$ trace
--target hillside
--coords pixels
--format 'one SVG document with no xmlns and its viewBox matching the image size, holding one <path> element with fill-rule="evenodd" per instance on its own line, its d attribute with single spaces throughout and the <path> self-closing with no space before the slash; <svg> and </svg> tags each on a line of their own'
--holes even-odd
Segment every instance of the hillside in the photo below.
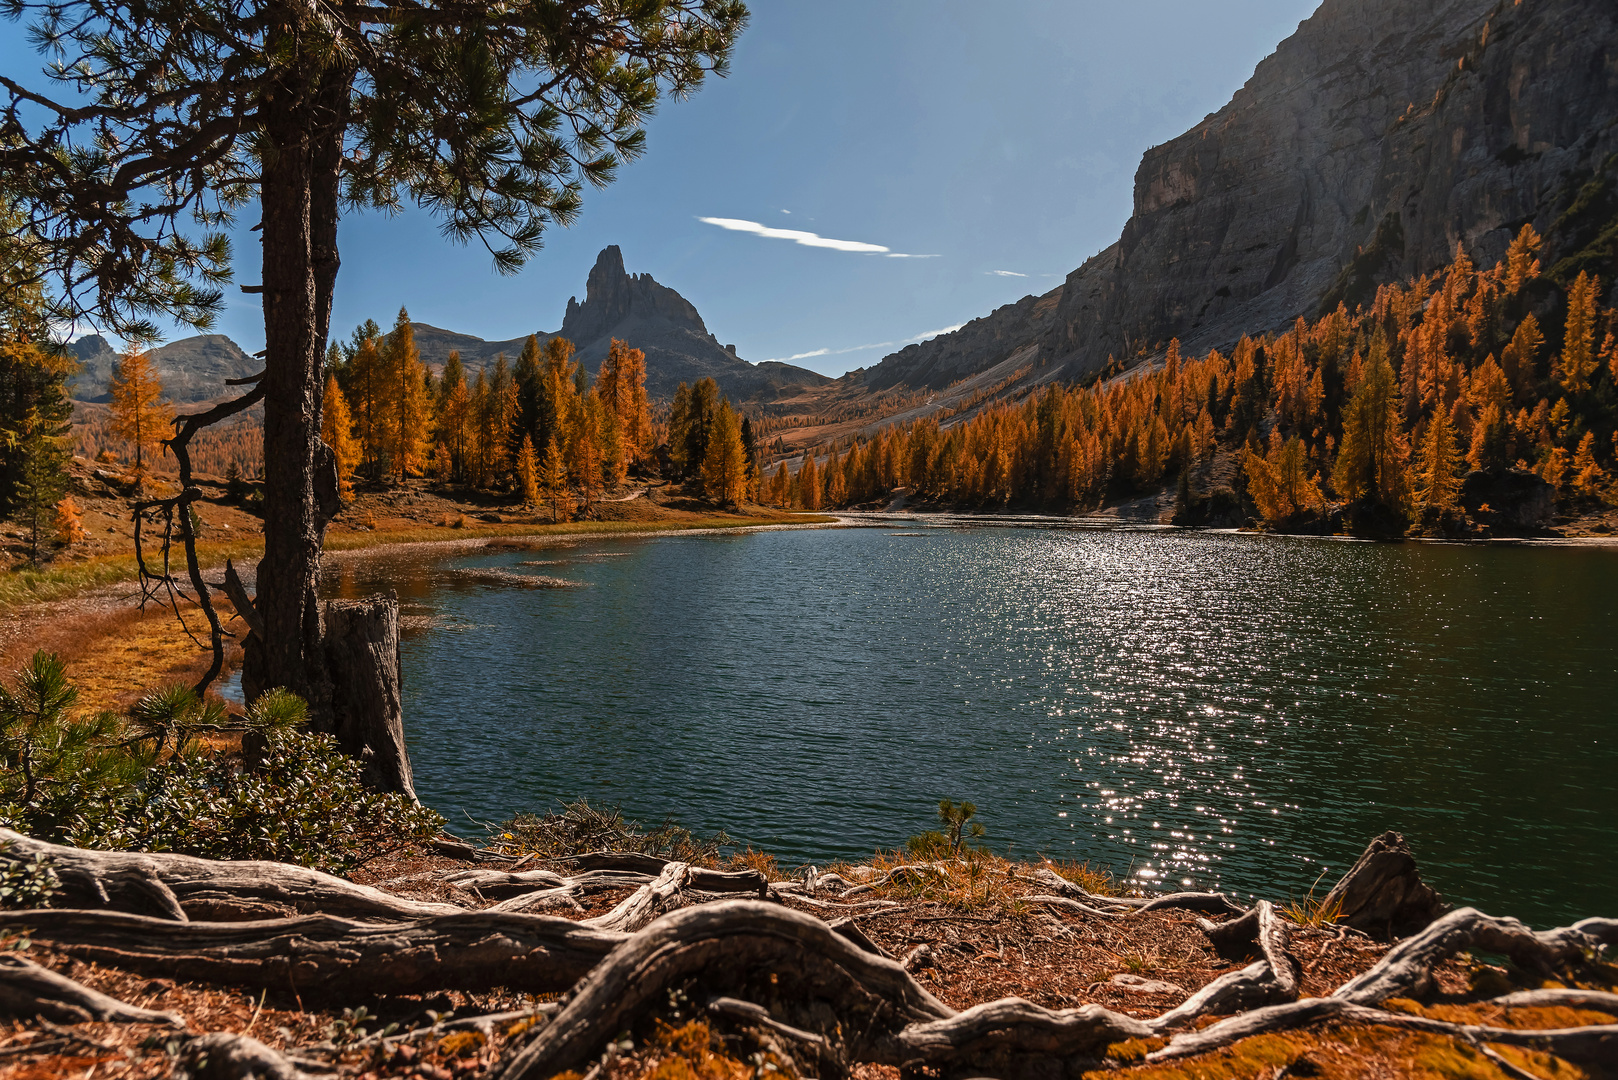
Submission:
<svg viewBox="0 0 1618 1080">
<path fill-rule="evenodd" d="M 908 347 L 823 391 L 838 401 L 900 389 L 938 389 L 1019 356 L 1031 379 L 1088 379 L 1117 359 L 1157 354 L 1175 337 L 1191 352 L 1228 348 L 1243 334 L 1283 329 L 1299 316 L 1370 301 L 1377 285 L 1431 272 L 1453 260 L 1458 243 L 1479 266 L 1498 262 L 1521 225 L 1531 222 L 1546 239 L 1547 266 L 1560 282 L 1587 268 L 1612 282 L 1618 238 L 1618 7 L 1605 0 L 1442 0 L 1415 6 L 1396 0 L 1328 0 L 1257 69 L 1230 102 L 1181 136 L 1146 153 L 1137 171 L 1133 211 L 1117 242 L 1076 268 L 1056 291 L 999 309 L 947 335 Z"/>
<path fill-rule="evenodd" d="M 184 338 L 153 349 L 151 354 L 156 372 L 163 385 L 166 398 L 177 404 L 190 404 L 217 399 L 230 393 L 225 380 L 247 377 L 263 369 L 262 361 L 252 358 L 227 336 L 214 334 Z M 69 347 L 81 366 L 79 373 L 70 381 L 70 396 L 77 401 L 104 403 L 110 401 L 109 384 L 119 353 L 100 335 L 90 335 L 75 342 Z"/>
</svg>

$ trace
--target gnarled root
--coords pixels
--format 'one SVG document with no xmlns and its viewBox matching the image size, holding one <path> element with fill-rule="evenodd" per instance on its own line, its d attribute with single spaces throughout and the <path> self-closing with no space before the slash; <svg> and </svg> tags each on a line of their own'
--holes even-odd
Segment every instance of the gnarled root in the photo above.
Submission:
<svg viewBox="0 0 1618 1080">
<path fill-rule="evenodd" d="M 454 906 L 412 901 L 324 873 L 282 863 L 261 861 L 217 861 L 182 855 L 98 851 L 48 843 L 0 827 L 0 859 L 14 863 L 40 856 L 49 859 L 66 889 L 68 902 L 87 908 L 98 908 L 170 919 L 244 919 L 297 912 L 375 919 L 412 919 L 458 912 Z"/>
<path fill-rule="evenodd" d="M 112 912 L 64 910 L 0 912 L 0 931 L 27 932 L 67 954 L 143 974 L 261 989 L 283 990 L 326 999 L 371 995 L 380 987 L 402 994 L 451 989 L 477 991 L 505 987 L 530 994 L 566 991 L 623 941 L 626 936 L 547 916 L 481 912 L 465 912 L 402 923 L 378 924 L 318 915 L 239 923 L 176 922 Z"/>
<path fill-rule="evenodd" d="M 1256 944 L 1262 958 L 1242 970 L 1219 977 L 1201 989 L 1179 1006 L 1149 1022 L 1154 1032 L 1164 1032 L 1186 1024 L 1200 1016 L 1236 1012 L 1263 1006 L 1296 1001 L 1298 994 L 1298 982 L 1295 961 L 1286 953 L 1287 939 L 1285 925 L 1268 901 L 1259 900 L 1250 916 L 1253 920 Z"/>
<path fill-rule="evenodd" d="M 1014 998 L 956 1013 L 917 984 L 898 962 L 870 953 L 817 919 L 777 905 L 747 900 L 681 910 L 662 918 L 626 942 L 583 980 L 562 1012 L 502 1069 L 501 1080 L 536 1080 L 583 1064 L 611 1034 L 638 1026 L 676 990 L 713 994 L 728 1000 L 723 1015 L 759 1022 L 776 1033 L 791 1031 L 798 1059 L 824 1076 L 842 1075 L 854 1061 L 976 1070 L 1012 1077 L 1050 1070 L 1053 1061 L 1074 1058 L 1093 1061 L 1108 1042 L 1151 1033 L 1143 1023 L 1096 1006 L 1053 1012 Z"/>
<path fill-rule="evenodd" d="M 137 1008 L 90 988 L 14 953 L 2 953 L 0 957 L 0 1014 L 21 1018 L 40 1016 L 57 1023 L 105 1022 L 158 1024 L 183 1028 L 185 1022 L 174 1014 Z"/>
</svg>

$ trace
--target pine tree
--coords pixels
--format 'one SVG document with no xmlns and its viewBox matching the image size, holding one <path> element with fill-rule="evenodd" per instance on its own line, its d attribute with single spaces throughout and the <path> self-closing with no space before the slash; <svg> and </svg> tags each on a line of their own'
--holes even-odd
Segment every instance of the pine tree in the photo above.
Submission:
<svg viewBox="0 0 1618 1080">
<path fill-rule="evenodd" d="M 1560 358 L 1558 380 L 1568 395 L 1576 397 L 1590 390 L 1590 379 L 1596 368 L 1595 333 L 1599 302 L 1599 280 L 1582 271 L 1568 291 L 1563 351 Z"/>
<path fill-rule="evenodd" d="M 738 504 L 745 496 L 750 471 L 736 415 L 727 400 L 721 400 L 715 410 L 701 469 L 705 493 L 708 497 L 721 505 L 730 506 Z"/>
<path fill-rule="evenodd" d="M 162 440 L 173 434 L 173 408 L 162 396 L 162 385 L 153 367 L 149 353 L 137 346 L 120 359 L 110 382 L 111 406 L 110 433 L 128 442 L 133 456 L 137 477 L 145 477 L 149 460 L 155 456 Z"/>
<path fill-rule="evenodd" d="M 630 348 L 623 342 L 615 338 L 610 342 L 608 355 L 599 369 L 596 390 L 619 424 L 619 438 L 625 455 L 624 470 L 643 458 L 648 449 L 649 433 L 648 403 L 645 388 L 645 358 L 643 350 Z"/>
<path fill-rule="evenodd" d="M 337 464 L 340 493 L 344 496 L 351 496 L 354 472 L 359 463 L 359 446 L 353 434 L 353 423 L 347 403 L 334 375 L 328 375 L 323 403 L 321 438 L 331 448 Z"/>
<path fill-rule="evenodd" d="M 41 562 L 42 540 L 48 540 L 54 524 L 56 507 L 68 491 L 65 464 L 69 455 L 66 446 L 67 425 L 55 425 L 36 407 L 25 416 L 16 448 L 20 467 L 14 491 L 12 517 L 28 530 L 31 563 L 37 567 Z"/>
<path fill-rule="evenodd" d="M 520 496 L 525 507 L 538 507 L 542 496 L 539 473 L 539 465 L 531 438 L 524 434 L 518 453 L 516 471 Z"/>
<path fill-rule="evenodd" d="M 383 477 L 388 459 L 384 396 L 386 381 L 381 352 L 378 346 L 379 336 L 367 334 L 359 338 L 348 366 L 349 377 L 345 400 L 350 408 L 360 448 L 360 466 L 370 479 L 379 480 Z M 372 323 L 356 331 L 357 336 L 373 328 L 376 324 Z"/>
<path fill-rule="evenodd" d="M 1529 403 L 1536 394 L 1535 389 L 1540 377 L 1537 370 L 1539 350 L 1543 347 L 1544 338 L 1537 320 L 1531 312 L 1521 322 L 1501 356 L 1501 366 L 1513 388 L 1518 403 Z"/>
</svg>

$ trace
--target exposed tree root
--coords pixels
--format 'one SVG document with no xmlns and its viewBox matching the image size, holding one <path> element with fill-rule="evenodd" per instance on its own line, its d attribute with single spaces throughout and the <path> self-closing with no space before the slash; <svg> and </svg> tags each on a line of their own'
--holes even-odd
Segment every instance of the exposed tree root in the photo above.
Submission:
<svg viewBox="0 0 1618 1080">
<path fill-rule="evenodd" d="M 159 1024 L 184 1028 L 184 1022 L 173 1013 L 152 1011 L 132 1006 L 83 985 L 14 953 L 0 954 L 0 1014 L 21 1018 L 39 1016 L 58 1023 L 102 1022 Z"/>
<path fill-rule="evenodd" d="M 1247 1012 L 1197 1032 L 1178 1036 L 1167 1046 L 1146 1056 L 1148 1064 L 1209 1052 L 1248 1037 L 1294 1029 L 1331 1021 L 1387 1026 L 1453 1037 L 1474 1043 L 1492 1043 L 1544 1050 L 1578 1064 L 1609 1064 L 1618 1060 L 1618 1025 L 1598 1025 L 1561 1029 L 1514 1029 L 1460 1024 L 1391 1012 L 1357 1004 L 1340 997 L 1312 999 Z"/>
<path fill-rule="evenodd" d="M 217 861 L 182 855 L 97 851 L 48 843 L 0 827 L 0 859 L 15 863 L 41 856 L 49 859 L 63 884 L 68 902 L 89 909 L 99 908 L 176 920 L 191 918 L 230 920 L 298 912 L 376 919 L 412 919 L 460 912 L 454 906 L 413 901 L 313 870 L 269 861 Z"/>
<path fill-rule="evenodd" d="M 318 915 L 239 923 L 176 922 L 112 912 L 65 910 L 0 912 L 0 931 L 26 932 L 69 955 L 149 975 L 295 993 L 325 999 L 370 996 L 380 987 L 402 994 L 452 989 L 474 991 L 503 987 L 531 994 L 566 991 L 624 940 L 625 936 L 549 916 L 479 912 L 467 912 L 387 925 Z"/>
<path fill-rule="evenodd" d="M 189 1040 L 181 1050 L 174 1073 L 177 1080 L 308 1080 L 310 1076 L 281 1054 L 250 1036 L 224 1033 L 213 1033 Z"/>
<path fill-rule="evenodd" d="M 1081 1055 L 1092 1061 L 1108 1043 L 1151 1033 L 1143 1023 L 1097 1006 L 1055 1012 L 1012 998 L 956 1013 L 915 982 L 901 965 L 859 947 L 819 920 L 776 905 L 745 900 L 681 910 L 659 920 L 621 946 L 580 984 L 565 1008 L 503 1070 L 500 1080 L 537 1080 L 584 1064 L 608 1036 L 641 1024 L 675 992 L 711 994 L 754 1006 L 753 1020 L 767 1019 L 772 1030 L 791 1029 L 813 1060 L 804 1062 L 822 1075 L 841 1075 L 855 1061 L 904 1066 L 922 1064 L 984 1070 L 1007 1077 L 1039 1070 L 1035 1063 Z"/>
<path fill-rule="evenodd" d="M 1287 953 L 1287 938 L 1285 924 L 1267 901 L 1259 900 L 1253 911 L 1256 944 L 1262 958 L 1242 970 L 1220 977 L 1201 989 L 1179 1006 L 1148 1023 L 1155 1033 L 1165 1032 L 1184 1025 L 1202 1016 L 1237 1012 L 1274 1004 L 1296 1001 L 1299 992 L 1295 963 Z"/>
<path fill-rule="evenodd" d="M 607 929 L 631 931 L 692 898 L 692 894 L 722 894 L 749 893 L 764 897 L 769 884 L 757 871 L 722 872 L 637 855 L 637 865 L 658 864 L 657 874 L 621 869 L 588 870 L 570 878 L 544 869 L 520 872 L 481 870 L 460 870 L 443 878 L 451 885 L 482 897 L 501 900 L 490 910 L 516 912 L 563 909 L 581 910 L 578 898 L 629 887 L 639 890 L 615 910 L 585 923 Z"/>
</svg>

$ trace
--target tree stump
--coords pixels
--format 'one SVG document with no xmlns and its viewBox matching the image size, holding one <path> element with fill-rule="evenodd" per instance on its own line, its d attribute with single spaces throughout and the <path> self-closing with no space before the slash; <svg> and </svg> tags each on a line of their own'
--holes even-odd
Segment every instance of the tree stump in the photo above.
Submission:
<svg viewBox="0 0 1618 1080">
<path fill-rule="evenodd" d="M 343 751 L 363 761 L 363 781 L 374 790 L 402 793 L 415 801 L 412 772 L 403 732 L 399 646 L 399 613 L 396 593 L 384 596 L 327 602 L 324 612 L 326 664 L 332 687 L 331 731 Z"/>
<path fill-rule="evenodd" d="M 1335 921 L 1384 940 L 1417 932 L 1445 913 L 1447 906 L 1437 892 L 1421 880 L 1412 853 L 1401 834 L 1389 831 L 1371 841 L 1362 856 L 1324 898 L 1323 907 L 1327 910 L 1338 908 Z"/>
</svg>

